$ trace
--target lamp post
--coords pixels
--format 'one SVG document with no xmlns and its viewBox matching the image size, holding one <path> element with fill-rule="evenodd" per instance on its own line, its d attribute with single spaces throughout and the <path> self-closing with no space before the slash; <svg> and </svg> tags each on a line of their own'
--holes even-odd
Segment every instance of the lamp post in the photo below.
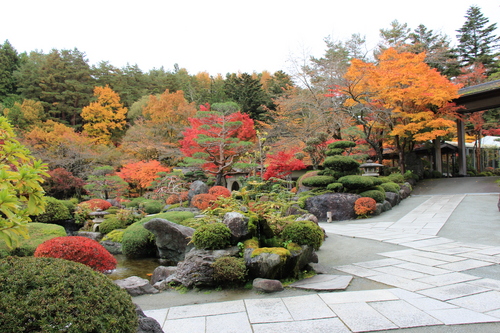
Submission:
<svg viewBox="0 0 500 333">
<path fill-rule="evenodd" d="M 378 177 L 379 175 L 379 168 L 383 166 L 383 165 L 378 163 L 374 163 L 371 159 L 368 159 L 365 164 L 361 164 L 359 168 L 360 168 L 364 171 L 363 172 L 362 176 L 371 176 Z"/>
</svg>

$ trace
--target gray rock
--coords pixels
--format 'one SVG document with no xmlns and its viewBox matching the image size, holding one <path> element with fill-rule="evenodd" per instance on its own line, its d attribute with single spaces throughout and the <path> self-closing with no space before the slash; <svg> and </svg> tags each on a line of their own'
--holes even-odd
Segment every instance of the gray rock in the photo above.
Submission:
<svg viewBox="0 0 500 333">
<path fill-rule="evenodd" d="M 408 183 L 404 183 L 406 184 L 400 185 L 401 189 L 399 192 L 400 197 L 401 199 L 405 199 L 410 195 L 412 190 L 412 186 Z"/>
<path fill-rule="evenodd" d="M 227 225 L 231 232 L 231 239 L 234 244 L 242 240 L 249 238 L 250 232 L 248 226 L 249 218 L 242 214 L 237 212 L 229 212 L 224 215 L 222 222 Z"/>
<path fill-rule="evenodd" d="M 153 285 L 153 287 L 161 291 L 166 290 L 170 288 L 170 282 L 176 282 L 175 277 L 175 275 L 171 275 L 164 280 L 157 282 Z"/>
<path fill-rule="evenodd" d="M 107 241 L 103 241 L 99 243 L 104 247 L 112 254 L 122 254 L 122 244 L 117 242 L 113 242 L 108 240 Z"/>
<path fill-rule="evenodd" d="M 372 215 L 375 216 L 376 216 L 380 215 L 383 211 L 383 206 L 385 206 L 381 203 L 376 203 L 376 210 L 374 211 Z"/>
<path fill-rule="evenodd" d="M 391 207 L 394 207 L 400 203 L 401 199 L 400 195 L 397 193 L 390 192 L 386 192 L 386 200 L 390 203 Z"/>
<path fill-rule="evenodd" d="M 113 282 L 123 289 L 124 289 L 132 296 L 137 296 L 145 294 L 155 294 L 160 292 L 150 284 L 148 280 L 136 276 L 132 276 L 125 279 L 117 280 Z"/>
<path fill-rule="evenodd" d="M 282 284 L 279 280 L 257 278 L 253 280 L 253 288 L 261 292 L 270 293 L 274 292 L 283 291 L 284 289 L 283 285 Z"/>
<path fill-rule="evenodd" d="M 315 215 L 320 220 L 326 220 L 326 214 L 328 211 L 332 212 L 332 219 L 335 221 L 341 221 L 345 220 L 356 219 L 357 215 L 354 211 L 354 203 L 360 196 L 355 194 L 345 193 L 328 193 L 322 195 L 311 197 L 306 200 L 306 210 Z"/>
<path fill-rule="evenodd" d="M 317 224 L 318 224 L 318 219 L 315 215 L 311 214 L 304 214 L 302 215 L 295 220 L 298 221 L 311 221 Z"/>
<path fill-rule="evenodd" d="M 137 333 L 165 333 L 162 329 L 160 324 L 153 318 L 149 317 L 146 316 L 140 307 L 136 304 L 135 303 L 136 308 L 136 312 L 138 319 L 139 324 L 138 326 Z"/>
<path fill-rule="evenodd" d="M 170 276 L 176 273 L 177 267 L 175 266 L 158 266 L 153 272 L 153 273 L 150 279 L 150 283 L 154 286 L 157 282 L 162 281 L 166 279 Z"/>
<path fill-rule="evenodd" d="M 199 180 L 197 180 L 192 183 L 188 192 L 188 197 L 190 202 L 191 200 L 195 195 L 200 194 L 208 193 L 208 186 L 203 182 Z"/>
<path fill-rule="evenodd" d="M 212 287 L 217 285 L 213 278 L 213 272 L 212 263 L 217 259 L 224 256 L 238 256 L 240 249 L 236 246 L 227 249 L 215 250 L 209 250 L 193 249 L 185 255 L 185 260 L 178 263 L 174 281 L 183 285 L 189 288 L 203 286 L 208 287 Z"/>
<path fill-rule="evenodd" d="M 248 273 L 250 277 L 255 278 L 277 279 L 282 277 L 285 263 L 278 254 L 272 253 L 262 253 L 258 255 L 252 257 L 253 249 L 246 249 L 244 255 L 245 262 L 248 269 Z"/>
<path fill-rule="evenodd" d="M 176 264 L 180 261 L 184 260 L 185 254 L 191 250 L 194 246 L 193 244 L 189 244 L 191 238 L 194 232 L 194 229 L 177 224 L 164 219 L 155 218 L 145 223 L 143 227 L 152 232 L 155 236 L 156 245 L 158 249 L 160 257 L 168 260 L 172 263 Z"/>
<path fill-rule="evenodd" d="M 389 201 L 385 200 L 383 204 L 382 202 L 382 212 L 385 212 L 391 210 L 393 206 L 392 205 Z"/>
<path fill-rule="evenodd" d="M 103 237 L 103 235 L 99 232 L 82 231 L 78 231 L 77 236 L 80 236 L 89 238 L 95 240 L 99 242 Z"/>
</svg>

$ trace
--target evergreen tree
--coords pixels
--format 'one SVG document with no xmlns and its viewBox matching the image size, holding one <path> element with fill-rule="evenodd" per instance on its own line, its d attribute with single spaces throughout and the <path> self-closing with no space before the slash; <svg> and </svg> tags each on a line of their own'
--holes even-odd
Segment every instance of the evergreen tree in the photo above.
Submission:
<svg viewBox="0 0 500 333">
<path fill-rule="evenodd" d="M 7 97 L 12 94 L 16 94 L 16 87 L 15 80 L 13 76 L 13 73 L 18 66 L 20 61 L 20 56 L 19 58 L 17 51 L 13 47 L 7 39 L 0 47 L 0 104 Z"/>
<path fill-rule="evenodd" d="M 248 114 L 253 120 L 257 120 L 266 121 L 267 119 L 265 107 L 273 107 L 270 99 L 263 89 L 261 84 L 258 79 L 255 79 L 250 75 L 246 73 L 240 75 L 234 74 L 227 74 L 224 86 L 226 94 L 230 100 L 236 102 L 241 108 L 241 112 Z"/>
<path fill-rule="evenodd" d="M 482 63 L 487 69 L 490 75 L 495 71 L 495 58 L 498 54 L 500 38 L 493 33 L 496 29 L 496 22 L 488 26 L 489 20 L 481 12 L 480 8 L 476 6 L 471 6 L 467 11 L 465 24 L 458 31 L 457 39 L 459 40 L 458 51 L 462 66 L 469 66 L 478 63 Z"/>
</svg>

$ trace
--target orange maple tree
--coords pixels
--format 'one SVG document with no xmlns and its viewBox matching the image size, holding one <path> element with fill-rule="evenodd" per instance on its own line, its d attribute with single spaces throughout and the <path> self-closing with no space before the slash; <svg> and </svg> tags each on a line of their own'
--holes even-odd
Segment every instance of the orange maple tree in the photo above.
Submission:
<svg viewBox="0 0 500 333">
<path fill-rule="evenodd" d="M 130 184 L 130 186 L 138 189 L 141 196 L 143 194 L 144 190 L 151 186 L 152 182 L 159 177 L 158 172 L 169 172 L 170 169 L 161 165 L 159 161 L 154 160 L 152 161 L 140 161 L 135 163 L 131 163 L 124 165 L 120 171 L 115 174 Z"/>
<path fill-rule="evenodd" d="M 412 151 L 415 143 L 431 140 L 447 135 L 455 129 L 456 107 L 449 102 L 459 96 L 458 91 L 460 87 L 452 83 L 436 70 L 431 68 L 424 62 L 425 53 L 417 54 L 404 52 L 400 53 L 393 48 L 389 48 L 380 55 L 377 64 L 368 63 L 354 58 L 345 78 L 351 83 L 346 89 L 351 97 L 346 100 L 346 106 L 353 106 L 357 104 L 362 104 L 379 113 L 379 117 L 374 119 L 385 128 L 389 139 L 394 145 L 399 156 L 399 167 L 404 173 L 404 156 L 406 152 Z"/>
<path fill-rule="evenodd" d="M 117 138 L 115 137 L 125 128 L 126 122 L 126 117 L 127 109 L 121 104 L 119 95 L 107 85 L 104 87 L 95 87 L 94 92 L 97 101 L 91 103 L 82 109 L 81 116 L 85 123 L 83 126 L 84 131 L 83 132 L 93 139 L 96 143 L 103 144 L 107 144 L 116 143 Z"/>
</svg>

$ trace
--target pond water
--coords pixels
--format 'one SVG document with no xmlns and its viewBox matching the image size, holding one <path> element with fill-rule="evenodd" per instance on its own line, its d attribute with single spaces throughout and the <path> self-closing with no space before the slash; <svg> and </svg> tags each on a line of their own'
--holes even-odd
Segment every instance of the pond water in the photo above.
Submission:
<svg viewBox="0 0 500 333">
<path fill-rule="evenodd" d="M 107 274 L 112 280 L 123 279 L 132 276 L 138 276 L 149 280 L 150 276 L 147 274 L 152 274 L 155 268 L 161 265 L 160 263 L 160 259 L 156 258 L 140 258 L 134 259 L 128 258 L 123 255 L 113 255 L 117 260 L 117 267 L 111 274 Z"/>
</svg>

